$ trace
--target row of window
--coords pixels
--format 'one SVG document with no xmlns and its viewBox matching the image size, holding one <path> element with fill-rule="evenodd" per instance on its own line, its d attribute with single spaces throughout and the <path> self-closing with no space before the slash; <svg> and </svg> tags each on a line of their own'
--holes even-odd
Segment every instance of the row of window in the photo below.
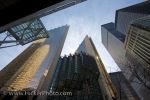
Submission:
<svg viewBox="0 0 150 100">
<path fill-rule="evenodd" d="M 145 62 L 150 63 L 150 36 L 149 35 L 145 35 L 145 34 L 149 34 L 148 33 L 140 31 L 140 29 L 133 28 L 131 28 L 131 31 L 129 33 L 128 48 L 130 51 L 131 52 L 132 51 L 133 52 L 145 61 Z M 134 30 L 136 29 L 136 33 Z"/>
</svg>

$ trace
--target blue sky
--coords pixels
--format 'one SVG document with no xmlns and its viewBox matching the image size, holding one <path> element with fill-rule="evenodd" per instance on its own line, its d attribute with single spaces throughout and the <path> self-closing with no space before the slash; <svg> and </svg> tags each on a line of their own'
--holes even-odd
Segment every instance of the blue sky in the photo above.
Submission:
<svg viewBox="0 0 150 100">
<path fill-rule="evenodd" d="M 42 18 L 41 19 L 47 30 L 48 30 L 68 24 L 70 27 L 64 46 L 63 50 L 61 55 L 64 56 L 63 55 L 72 53 L 73 54 L 83 40 L 86 35 L 92 36 L 91 37 L 96 47 L 103 62 L 106 67 L 107 71 L 110 72 L 118 71 L 118 67 L 117 66 L 102 44 L 101 41 L 101 25 L 104 24 L 111 22 L 114 22 L 115 16 L 115 11 L 118 9 L 144 1 L 145 0 L 88 0 L 84 2 L 68 8 L 57 12 L 50 15 L 46 16 Z M 5 66 L 11 61 L 27 47 L 29 45 L 24 45 L 26 46 L 20 46 L 2 49 L 0 49 L 1 60 L 0 61 L 0 69 L 1 69 Z"/>
</svg>

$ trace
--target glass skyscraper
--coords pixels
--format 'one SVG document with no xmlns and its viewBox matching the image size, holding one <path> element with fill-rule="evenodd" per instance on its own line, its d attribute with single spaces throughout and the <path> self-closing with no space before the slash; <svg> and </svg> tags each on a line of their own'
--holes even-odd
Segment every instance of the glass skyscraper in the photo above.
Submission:
<svg viewBox="0 0 150 100">
<path fill-rule="evenodd" d="M 115 19 L 115 24 L 116 30 L 120 32 L 125 35 L 128 33 L 128 30 L 130 23 L 136 19 L 149 15 L 150 15 L 150 9 L 149 11 L 150 7 L 150 1 L 148 0 L 146 1 L 145 1 L 141 3 L 137 4 L 127 7 L 120 9 L 119 8 L 116 12 Z"/>
<path fill-rule="evenodd" d="M 104 99 L 112 100 L 117 98 L 117 94 L 115 89 L 113 85 L 107 72 L 106 71 L 105 67 L 102 62 L 100 57 L 92 40 L 89 36 L 86 36 L 85 38 L 76 51 L 76 53 L 80 53 L 83 52 L 90 56 L 94 58 L 98 67 L 99 72 L 99 76 L 98 80 L 100 88 L 102 92 L 103 99 L 106 100 Z"/>
<path fill-rule="evenodd" d="M 99 72 L 98 67 L 94 58 L 84 53 L 79 53 L 81 54 L 70 55 L 67 57 L 60 58 L 57 64 L 57 66 L 54 75 L 53 74 L 53 79 L 49 87 L 48 91 L 58 92 L 67 91 L 65 92 L 70 92 L 73 94 L 69 96 L 48 96 L 48 100 L 56 100 L 54 99 L 61 100 L 68 100 L 66 99 L 73 100 L 75 99 L 80 100 L 104 100 L 103 97 L 101 89 L 99 85 L 98 79 L 99 77 Z"/>
<path fill-rule="evenodd" d="M 117 90 L 119 98 L 122 100 L 130 100 L 132 98 L 133 100 L 137 100 L 139 99 L 137 95 L 131 86 L 127 79 L 129 79 L 130 78 L 132 74 L 128 68 L 127 67 L 127 60 L 125 56 L 125 51 L 124 47 L 125 35 L 119 32 L 115 29 L 115 24 L 111 22 L 112 23 L 108 23 L 101 26 L 102 42 L 105 47 L 108 51 L 114 60 L 120 68 L 123 71 L 116 73 L 118 72 L 114 73 L 111 73 L 110 76 L 114 85 Z M 117 68 L 116 71 L 118 71 Z"/>
<path fill-rule="evenodd" d="M 136 92 L 140 98 L 141 99 L 145 100 L 149 100 L 149 94 L 147 86 L 149 87 L 148 74 L 149 76 L 149 61 L 150 63 L 149 54 L 150 54 L 149 47 L 149 32 L 150 26 L 149 22 L 150 8 L 150 1 L 144 1 L 144 2 L 120 9 L 116 11 L 115 22 L 115 24 L 111 23 L 106 24 L 102 25 L 101 30 L 102 38 L 102 42 L 113 58 L 122 71 L 122 72 L 131 84 Z"/>
<path fill-rule="evenodd" d="M 26 88 L 29 88 L 40 89 L 40 86 L 38 85 L 42 84 L 41 80 L 40 79 L 44 76 L 45 79 L 46 75 L 46 71 L 52 71 L 51 73 L 52 75 L 55 65 L 51 65 L 57 61 L 61 53 L 66 36 L 68 32 L 69 26 L 66 25 L 61 27 L 48 31 L 48 33 L 50 36 L 49 38 L 45 39 L 41 39 L 34 42 L 24 51 L 17 57 L 5 67 L 1 70 L 0 75 L 0 85 L 1 91 L 15 91 L 22 90 Z M 49 79 L 50 81 L 50 78 Z"/>
</svg>

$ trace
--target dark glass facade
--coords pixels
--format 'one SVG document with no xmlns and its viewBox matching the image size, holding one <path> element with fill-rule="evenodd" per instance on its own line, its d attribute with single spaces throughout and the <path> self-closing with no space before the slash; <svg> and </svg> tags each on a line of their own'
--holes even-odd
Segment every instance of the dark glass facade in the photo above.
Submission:
<svg viewBox="0 0 150 100">
<path fill-rule="evenodd" d="M 146 16 L 150 14 L 150 1 L 146 1 L 135 5 L 120 9 L 116 11 L 115 22 L 115 24 L 116 30 L 120 32 L 125 35 L 127 34 L 130 23 L 135 20 L 142 17 Z"/>
<path fill-rule="evenodd" d="M 111 100 L 111 99 L 114 100 L 117 98 L 117 94 L 116 91 L 113 86 L 109 76 L 101 59 L 94 44 L 92 40 L 89 36 L 86 36 L 85 38 L 76 51 L 76 53 L 79 53 L 84 52 L 89 55 L 93 57 L 95 60 L 97 64 L 99 71 L 100 74 L 98 79 L 100 87 L 102 91 L 103 98 L 105 98 L 104 100 L 106 99 Z"/>
<path fill-rule="evenodd" d="M 140 100 L 140 99 L 136 93 L 133 89 L 129 82 L 128 81 L 125 77 L 122 72 L 113 72 L 115 73 L 111 73 L 109 74 L 113 84 L 114 85 L 116 89 L 120 100 Z"/>
<path fill-rule="evenodd" d="M 61 92 L 64 91 L 72 92 L 72 95 L 70 96 L 49 96 L 48 99 L 51 100 L 55 100 L 57 97 L 57 100 L 75 100 L 73 99 L 82 100 L 103 100 L 103 99 L 100 87 L 98 82 L 99 72 L 98 67 L 94 58 L 90 56 L 85 54 L 86 53 L 83 53 L 79 54 L 71 55 L 67 57 L 60 58 L 57 64 L 57 67 L 54 74 L 52 83 L 51 83 L 49 87 L 49 91 Z"/>
</svg>

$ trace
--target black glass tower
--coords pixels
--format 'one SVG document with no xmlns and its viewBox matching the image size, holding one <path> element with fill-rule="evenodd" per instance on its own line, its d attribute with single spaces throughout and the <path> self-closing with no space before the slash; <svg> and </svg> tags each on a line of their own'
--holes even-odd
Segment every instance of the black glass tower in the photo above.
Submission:
<svg viewBox="0 0 150 100">
<path fill-rule="evenodd" d="M 56 98 L 60 98 L 56 100 L 75 100 L 73 99 L 82 100 L 103 100 L 103 99 L 100 87 L 98 82 L 99 72 L 98 67 L 94 58 L 84 53 L 80 53 L 80 54 L 71 55 L 67 57 L 60 58 L 57 64 L 57 67 L 53 76 L 53 80 L 50 85 L 49 87 L 49 91 L 55 91 L 59 92 L 66 91 L 72 92 L 72 95 L 70 96 L 49 96 L 48 99 L 51 100 L 55 100 Z"/>
</svg>

